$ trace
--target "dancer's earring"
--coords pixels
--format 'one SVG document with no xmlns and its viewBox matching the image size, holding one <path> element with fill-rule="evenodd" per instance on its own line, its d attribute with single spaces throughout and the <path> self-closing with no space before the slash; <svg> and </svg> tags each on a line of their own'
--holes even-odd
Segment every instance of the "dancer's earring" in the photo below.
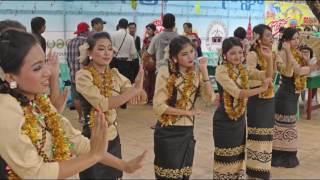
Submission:
<svg viewBox="0 0 320 180">
<path fill-rule="evenodd" d="M 10 89 L 14 89 L 17 88 L 17 82 L 16 81 L 12 81 L 9 83 Z"/>
</svg>

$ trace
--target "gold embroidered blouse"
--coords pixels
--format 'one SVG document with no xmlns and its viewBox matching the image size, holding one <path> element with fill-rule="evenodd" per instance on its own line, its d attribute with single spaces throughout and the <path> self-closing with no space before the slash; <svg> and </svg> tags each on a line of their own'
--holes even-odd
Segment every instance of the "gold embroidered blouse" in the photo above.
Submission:
<svg viewBox="0 0 320 180">
<path fill-rule="evenodd" d="M 259 59 L 257 53 L 254 51 L 250 51 L 247 55 L 246 60 L 247 68 L 251 70 L 254 69 L 252 70 L 256 69 L 258 62 Z M 250 88 L 257 87 L 261 86 L 262 85 L 262 81 L 258 80 L 256 80 L 250 79 L 249 82 L 249 86 Z M 263 70 L 259 70 L 261 71 L 265 73 L 265 71 Z"/>
<path fill-rule="evenodd" d="M 241 85 L 241 80 L 239 75 L 235 83 L 230 77 L 229 78 L 227 67 L 224 65 L 218 65 L 216 69 L 216 80 L 223 88 L 226 91 L 233 97 L 237 99 L 239 98 L 239 95 L 241 90 L 239 87 L 240 83 Z M 249 77 L 249 80 L 263 80 L 265 77 L 265 72 L 257 70 L 258 69 L 247 69 Z M 235 66 L 233 70 L 239 74 L 239 71 Z"/>
<path fill-rule="evenodd" d="M 99 88 L 93 84 L 93 78 L 90 72 L 84 69 L 80 69 L 76 74 L 76 88 L 79 93 L 95 108 L 99 108 L 104 112 L 108 111 L 108 117 L 105 117 L 108 119 L 109 125 L 107 133 L 108 141 L 112 140 L 118 136 L 117 127 L 116 119 L 117 115 L 116 109 L 109 109 L 108 106 L 108 98 L 107 98 L 100 94 Z M 126 77 L 119 73 L 119 72 L 116 68 L 112 68 L 114 69 L 111 69 L 112 75 L 113 87 L 112 92 L 112 96 L 116 96 L 120 94 L 127 88 L 133 87 L 132 86 L 130 82 Z"/>
<path fill-rule="evenodd" d="M 277 69 L 279 73 L 287 77 L 292 77 L 294 74 L 294 67 L 293 65 L 289 60 L 285 51 L 283 50 L 282 50 L 278 52 L 278 57 L 276 61 L 277 65 Z"/>
<path fill-rule="evenodd" d="M 59 166 L 58 162 L 44 162 L 41 156 L 39 156 L 36 148 L 32 143 L 31 139 L 26 135 L 23 132 L 21 128 L 24 123 L 25 119 L 22 108 L 17 100 L 9 94 L 0 94 L 0 112 L 3 116 L 0 116 L 0 155 L 16 174 L 23 179 L 57 179 L 59 172 Z M 66 118 L 62 117 L 61 120 L 61 126 L 66 134 L 66 136 L 73 145 L 72 152 L 73 155 L 79 155 L 90 151 L 90 142 L 86 137 L 82 136 L 80 131 L 76 130 Z M 46 131 L 46 137 L 43 149 L 46 154 L 50 157 L 52 157 L 51 151 L 52 147 L 52 135 Z M 78 175 L 69 177 L 73 179 L 78 178 Z M 37 128 L 41 131 L 40 124 Z M 54 111 L 55 109 L 52 105 Z"/>
<path fill-rule="evenodd" d="M 266 71 L 264 70 L 258 70 L 257 67 L 258 63 L 259 65 L 259 59 L 258 54 L 254 51 L 250 51 L 247 56 L 246 58 L 246 62 L 248 70 L 253 71 L 251 70 L 256 70 L 260 71 L 262 73 L 266 73 Z M 264 93 L 259 94 L 259 97 L 262 98 L 269 99 L 274 97 L 274 93 L 273 86 L 272 86 L 265 92 L 270 92 L 266 94 Z M 263 80 L 258 80 L 250 79 L 249 82 L 249 86 L 250 88 L 254 88 L 259 87 L 263 85 Z M 265 63 L 267 63 L 266 61 Z"/>
<path fill-rule="evenodd" d="M 161 116 L 166 110 L 169 106 L 167 103 L 168 97 L 168 93 L 167 84 L 169 76 L 168 66 L 164 66 L 160 68 L 156 79 L 155 92 L 153 100 L 153 109 L 157 117 L 157 118 L 161 118 Z M 213 92 L 212 98 L 211 97 L 205 93 L 205 84 L 201 75 L 199 71 L 195 71 L 194 73 L 196 73 L 195 79 L 193 85 L 193 89 L 187 105 L 186 110 L 191 110 L 193 105 L 196 93 L 199 86 L 200 86 L 200 95 L 204 101 L 208 102 L 209 103 L 213 103 L 215 97 Z M 176 121 L 177 122 L 172 125 L 181 126 L 191 126 L 193 125 L 193 121 L 192 117 L 184 116 L 178 116 Z M 175 86 L 176 88 L 177 86 L 177 99 L 180 99 L 184 85 L 183 82 L 185 78 L 185 74 L 182 74 L 182 76 L 179 76 L 176 81 Z"/>
</svg>

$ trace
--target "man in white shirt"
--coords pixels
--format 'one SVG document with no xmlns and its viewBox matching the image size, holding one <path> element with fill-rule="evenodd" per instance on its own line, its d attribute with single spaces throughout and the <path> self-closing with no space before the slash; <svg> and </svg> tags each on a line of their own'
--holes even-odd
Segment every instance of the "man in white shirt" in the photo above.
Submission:
<svg viewBox="0 0 320 180">
<path fill-rule="evenodd" d="M 123 19 L 120 19 L 118 24 L 119 30 L 112 34 L 111 39 L 114 47 L 116 48 L 117 52 L 115 55 L 116 66 L 121 74 L 122 74 L 128 78 L 133 84 L 134 81 L 133 68 L 133 58 L 136 54 L 136 50 L 135 46 L 134 39 L 127 31 L 128 26 L 128 22 L 126 19 L 122 18 Z"/>
<path fill-rule="evenodd" d="M 117 52 L 115 53 L 113 61 L 110 65 L 111 68 L 116 67 L 120 73 L 126 77 L 133 83 L 135 79 L 134 74 L 134 63 L 133 59 L 136 54 L 136 49 L 134 41 L 134 39 L 127 31 L 128 25 L 128 21 L 123 18 L 119 20 L 117 28 L 118 27 L 119 28 L 111 37 L 112 43 Z M 126 104 L 125 104 L 121 106 L 122 109 L 126 109 Z"/>
<path fill-rule="evenodd" d="M 134 58 L 133 57 L 134 73 L 134 79 L 137 75 L 139 70 L 140 59 L 141 53 L 140 55 L 141 51 L 141 41 L 139 36 L 137 34 L 136 36 L 137 26 L 135 22 L 130 22 L 128 25 L 129 34 L 133 37 L 135 42 L 136 52 L 137 52 Z"/>
</svg>

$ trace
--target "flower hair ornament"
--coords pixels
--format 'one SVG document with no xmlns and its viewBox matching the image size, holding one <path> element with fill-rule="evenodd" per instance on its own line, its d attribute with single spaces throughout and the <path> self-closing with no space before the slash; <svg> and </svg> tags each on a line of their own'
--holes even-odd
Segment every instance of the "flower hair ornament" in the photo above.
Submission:
<svg viewBox="0 0 320 180">
<path fill-rule="evenodd" d="M 5 73 L 2 67 L 0 65 L 0 78 L 3 82 L 5 79 Z"/>
<path fill-rule="evenodd" d="M 80 57 L 79 55 L 78 60 L 80 63 L 81 65 L 88 56 L 88 53 L 89 45 L 86 41 L 83 45 L 79 46 Z"/>
<path fill-rule="evenodd" d="M 253 38 L 249 43 L 251 47 L 253 45 L 256 44 L 256 42 L 260 37 L 260 35 L 254 32 L 253 33 Z"/>
</svg>

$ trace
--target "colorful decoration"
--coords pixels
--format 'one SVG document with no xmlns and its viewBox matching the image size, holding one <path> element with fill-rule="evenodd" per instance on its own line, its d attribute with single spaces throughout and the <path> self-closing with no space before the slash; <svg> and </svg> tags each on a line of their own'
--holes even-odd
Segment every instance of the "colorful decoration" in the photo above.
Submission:
<svg viewBox="0 0 320 180">
<path fill-rule="evenodd" d="M 131 5 L 132 9 L 136 10 L 137 6 L 137 0 L 131 0 Z"/>
<path fill-rule="evenodd" d="M 307 77 L 305 76 L 294 75 L 295 90 L 301 92 L 306 88 L 307 82 Z M 303 59 L 300 53 L 295 49 L 291 49 L 292 54 L 294 58 L 298 63 L 301 66 L 306 66 L 307 64 Z"/>
<path fill-rule="evenodd" d="M 198 0 L 195 6 L 195 10 L 196 14 L 200 14 L 201 12 L 201 8 L 200 3 Z"/>
<path fill-rule="evenodd" d="M 259 66 L 260 66 L 262 71 L 266 71 L 267 67 L 267 63 L 268 63 L 264 56 L 262 55 L 261 48 L 258 48 L 257 52 L 259 60 L 258 61 Z M 267 98 L 265 99 L 272 98 L 274 95 L 274 88 L 272 83 L 268 88 L 267 91 L 264 92 L 259 94 L 259 98 Z"/>
<path fill-rule="evenodd" d="M 95 69 L 93 65 L 90 65 L 84 68 L 90 72 L 93 78 L 93 83 L 99 90 L 101 95 L 102 95 L 107 98 L 111 96 L 112 94 L 113 83 L 112 74 L 111 70 L 109 68 L 105 68 L 105 72 L 103 73 L 103 77 L 100 76 L 98 71 Z M 95 108 L 91 108 L 93 109 L 90 111 L 89 125 L 91 129 L 94 125 L 94 116 Z M 107 116 L 108 118 L 108 111 L 107 111 L 104 113 L 106 118 Z M 106 120 L 107 122 L 107 119 Z"/>
<path fill-rule="evenodd" d="M 23 107 L 25 122 L 22 127 L 22 132 L 29 137 L 32 143 L 37 150 L 38 154 L 42 157 L 44 162 L 58 162 L 70 159 L 72 154 L 71 150 L 73 146 L 65 135 L 65 133 L 61 126 L 61 116 L 55 111 L 51 107 L 49 98 L 45 95 L 37 95 L 34 101 L 30 102 L 27 106 Z M 52 157 L 46 153 L 44 149 L 44 145 L 46 140 L 46 130 L 50 133 L 52 137 L 52 147 L 51 151 Z M 8 179 L 20 179 L 14 171 L 9 167 L 7 167 L 8 173 Z M 37 127 L 41 126 L 41 130 Z"/>
<path fill-rule="evenodd" d="M 280 27 L 284 26 L 287 27 L 299 27 L 303 24 L 311 22 L 315 23 L 315 18 L 313 14 L 309 8 L 305 3 L 294 3 L 275 1 L 265 1 L 265 24 L 268 24 L 272 29 L 273 35 L 274 35 L 278 34 Z"/>
<path fill-rule="evenodd" d="M 188 69 L 186 73 L 184 84 L 184 86 L 182 90 L 181 97 L 179 100 L 177 100 L 175 108 L 186 110 L 189 99 L 193 90 L 193 84 L 195 77 L 195 73 L 192 69 Z M 176 68 L 177 65 L 171 62 L 170 61 L 169 66 L 170 68 L 173 73 L 170 74 L 167 84 L 168 94 L 168 99 L 170 99 L 171 98 L 173 94 L 173 90 L 177 79 L 181 74 L 177 75 Z M 160 122 L 162 127 L 165 126 L 169 126 L 174 124 L 177 120 L 178 116 L 175 115 L 163 114 L 160 119 L 159 122 Z"/>
<path fill-rule="evenodd" d="M 251 23 L 251 16 L 249 16 L 249 21 L 247 29 L 247 33 L 246 38 L 251 41 L 253 37 L 253 33 Z"/>
<path fill-rule="evenodd" d="M 241 117 L 244 113 L 246 108 L 247 103 L 247 99 L 245 98 L 241 98 L 237 99 L 231 96 L 228 92 L 224 91 L 223 95 L 224 105 L 226 112 L 231 120 L 236 120 Z M 234 68 L 238 68 L 240 74 L 241 84 L 241 89 L 248 89 L 248 73 L 242 64 L 237 65 L 237 67 L 234 67 L 234 65 L 227 63 L 226 65 L 229 77 L 235 82 L 237 81 L 238 76 L 235 72 Z"/>
</svg>

